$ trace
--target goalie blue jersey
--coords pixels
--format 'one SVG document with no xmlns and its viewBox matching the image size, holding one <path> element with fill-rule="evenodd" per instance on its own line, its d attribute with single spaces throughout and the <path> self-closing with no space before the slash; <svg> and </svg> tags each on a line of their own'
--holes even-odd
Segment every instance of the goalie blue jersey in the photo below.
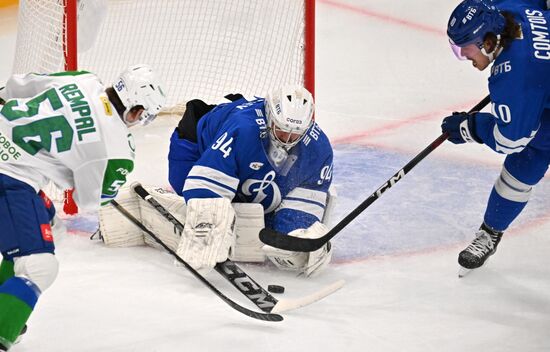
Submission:
<svg viewBox="0 0 550 352">
<path fill-rule="evenodd" d="M 495 2 L 499 10 L 512 13 L 516 21 L 521 25 L 522 33 L 522 38 L 515 39 L 508 48 L 504 49 L 494 62 L 489 79 L 489 88 L 492 102 L 491 113 L 478 113 L 476 117 L 476 132 L 486 145 L 498 152 L 506 154 L 518 153 L 528 145 L 540 149 L 550 149 L 550 12 L 545 9 L 544 2 L 531 0 L 517 1 L 504 0 Z"/>
<path fill-rule="evenodd" d="M 316 221 L 322 221 L 327 203 L 327 193 L 331 183 L 333 152 L 327 137 L 315 122 L 309 129 L 300 143 L 292 148 L 285 164 L 282 168 L 272 166 L 266 152 L 270 146 L 264 107 L 264 99 L 259 98 L 250 102 L 245 99 L 219 105 L 200 119 L 197 128 L 197 138 L 200 157 L 187 176 L 183 189 L 183 195 L 186 200 L 197 198 L 226 197 L 234 202 L 261 203 L 266 215 L 266 226 L 278 231 L 286 233 L 298 228 L 307 228 Z"/>
</svg>

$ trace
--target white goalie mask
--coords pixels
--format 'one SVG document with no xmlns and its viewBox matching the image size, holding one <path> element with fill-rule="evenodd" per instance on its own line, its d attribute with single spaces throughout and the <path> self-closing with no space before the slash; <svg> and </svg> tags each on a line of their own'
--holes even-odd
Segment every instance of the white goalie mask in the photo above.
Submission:
<svg viewBox="0 0 550 352">
<path fill-rule="evenodd" d="M 155 119 L 157 115 L 166 104 L 166 96 L 156 75 L 149 65 L 143 64 L 138 64 L 130 67 L 120 74 L 119 78 L 114 82 L 113 87 L 125 108 L 123 116 L 123 121 L 129 126 L 139 123 L 146 125 Z M 127 117 L 130 110 L 137 106 L 142 106 L 144 110 L 135 122 L 128 122 Z"/>
<path fill-rule="evenodd" d="M 265 100 L 265 107 L 270 140 L 275 147 L 282 148 L 287 151 L 301 141 L 312 124 L 313 120 L 314 103 L 311 93 L 303 87 L 296 85 L 288 85 L 276 90 L 267 96 Z"/>
</svg>

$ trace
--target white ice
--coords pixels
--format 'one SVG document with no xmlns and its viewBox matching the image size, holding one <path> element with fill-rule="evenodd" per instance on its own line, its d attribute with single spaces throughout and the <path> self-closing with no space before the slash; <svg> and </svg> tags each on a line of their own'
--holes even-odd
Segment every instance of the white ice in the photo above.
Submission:
<svg viewBox="0 0 550 352">
<path fill-rule="evenodd" d="M 171 256 L 149 248 L 110 249 L 88 238 L 97 226 L 93 216 L 80 216 L 66 219 L 69 233 L 55 240 L 61 268 L 57 281 L 41 298 L 29 322 L 29 331 L 14 352 L 158 351 L 347 351 L 418 352 L 463 351 L 535 352 L 550 350 L 550 224 L 547 177 L 539 184 L 529 205 L 506 233 L 497 252 L 486 266 L 459 280 L 457 254 L 471 240 L 482 219 L 487 198 L 503 158 L 479 145 L 456 146 L 446 142 L 334 238 L 335 262 L 320 277 L 309 280 L 282 273 L 269 265 L 242 265 L 261 285 L 278 284 L 287 287 L 283 297 L 300 297 L 336 280 L 346 279 L 344 288 L 314 305 L 286 314 L 283 323 L 261 323 L 233 311 L 182 268 L 173 267 Z M 480 73 L 465 62 L 458 62 L 450 51 L 445 34 L 446 20 L 457 2 L 446 0 L 317 0 L 317 120 L 330 137 L 335 149 L 334 183 L 340 195 L 333 221 L 334 225 L 440 134 L 440 119 L 453 111 L 470 109 L 487 94 L 487 72 Z M 166 140 L 175 121 L 166 120 L 136 132 L 140 154 L 134 180 L 166 186 Z M 0 27 L 1 62 L 0 79 L 5 80 L 9 75 L 15 42 L 14 13 L 2 10 Z M 240 304 L 255 308 L 214 272 L 206 277 Z"/>
</svg>

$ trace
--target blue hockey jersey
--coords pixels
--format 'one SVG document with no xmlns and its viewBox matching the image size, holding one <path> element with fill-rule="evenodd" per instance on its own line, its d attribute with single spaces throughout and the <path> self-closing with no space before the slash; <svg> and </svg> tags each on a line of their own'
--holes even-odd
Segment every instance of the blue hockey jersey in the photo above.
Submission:
<svg viewBox="0 0 550 352">
<path fill-rule="evenodd" d="M 522 38 L 515 39 L 508 48 L 504 49 L 494 62 L 489 79 L 489 88 L 492 104 L 492 113 L 476 113 L 476 133 L 486 145 L 498 152 L 508 154 L 519 152 L 528 144 L 536 148 L 550 149 L 550 12 L 545 10 L 544 1 L 528 0 L 504 0 L 494 2 L 500 10 L 512 13 L 522 30 Z"/>
<path fill-rule="evenodd" d="M 333 154 L 332 149 L 327 137 L 316 123 L 312 125 L 300 143 L 291 149 L 286 165 L 281 169 L 275 167 L 271 164 L 266 152 L 269 145 L 269 139 L 263 99 L 259 98 L 249 102 L 245 98 L 235 102 L 219 105 L 200 119 L 197 128 L 197 138 L 200 157 L 187 176 L 183 189 L 183 195 L 186 200 L 197 198 L 225 197 L 235 202 L 252 202 L 262 204 L 266 215 L 266 226 L 278 231 L 286 233 L 298 228 L 307 228 L 316 221 L 321 221 L 326 207 L 328 190 L 331 183 Z"/>
</svg>

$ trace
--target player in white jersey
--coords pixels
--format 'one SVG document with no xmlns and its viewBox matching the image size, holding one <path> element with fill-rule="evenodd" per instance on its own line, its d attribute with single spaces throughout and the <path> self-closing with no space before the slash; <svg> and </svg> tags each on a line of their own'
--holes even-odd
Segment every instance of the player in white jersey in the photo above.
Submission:
<svg viewBox="0 0 550 352">
<path fill-rule="evenodd" d="M 53 283 L 58 271 L 58 263 L 54 255 L 54 244 L 50 223 L 55 213 L 53 206 L 40 190 L 50 181 L 62 189 L 74 188 L 74 200 L 81 210 L 94 211 L 114 198 L 134 167 L 135 145 L 127 127 L 140 123 L 144 125 L 152 121 L 164 105 L 166 98 L 155 74 L 148 65 L 136 65 L 125 70 L 111 87 L 105 87 L 95 74 L 82 71 L 43 75 L 38 74 L 14 75 L 0 91 L 0 208 L 0 250 L 3 258 L 0 268 L 0 350 L 8 350 L 24 327 L 41 293 Z"/>
</svg>

